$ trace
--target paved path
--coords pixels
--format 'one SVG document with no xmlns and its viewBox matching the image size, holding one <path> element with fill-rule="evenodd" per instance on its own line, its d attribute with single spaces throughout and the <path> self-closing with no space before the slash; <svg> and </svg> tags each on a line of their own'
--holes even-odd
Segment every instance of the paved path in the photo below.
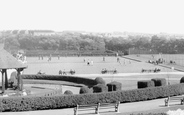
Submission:
<svg viewBox="0 0 184 115">
<path fill-rule="evenodd" d="M 150 73 L 143 73 L 139 72 L 141 73 L 124 73 L 110 74 L 76 74 L 75 76 L 85 77 L 96 78 L 98 76 L 105 78 L 106 76 L 108 78 L 112 76 L 113 75 L 115 77 L 120 77 L 120 78 L 129 76 L 133 76 L 144 75 L 142 76 L 146 75 L 144 76 L 151 75 L 163 75 L 167 74 L 168 75 L 173 75 L 171 74 L 176 75 L 184 75 L 184 72 L 164 72 Z"/>
</svg>

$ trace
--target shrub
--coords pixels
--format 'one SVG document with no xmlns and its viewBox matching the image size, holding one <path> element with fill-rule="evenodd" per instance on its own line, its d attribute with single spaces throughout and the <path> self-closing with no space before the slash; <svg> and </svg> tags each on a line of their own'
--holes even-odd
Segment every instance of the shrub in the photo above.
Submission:
<svg viewBox="0 0 184 115">
<path fill-rule="evenodd" d="M 180 83 L 184 83 L 184 78 L 183 76 L 180 80 Z"/>
<path fill-rule="evenodd" d="M 72 95 L 74 93 L 72 91 L 68 90 L 67 90 L 63 93 L 67 95 Z"/>
<path fill-rule="evenodd" d="M 93 93 L 107 92 L 108 92 L 108 89 L 106 85 L 102 84 L 98 84 L 94 86 L 93 87 Z"/>
<path fill-rule="evenodd" d="M 91 93 L 91 91 L 88 87 L 84 86 L 82 87 L 81 87 L 79 92 L 80 94 Z"/>
<path fill-rule="evenodd" d="M 123 85 L 119 82 L 114 81 L 112 82 L 107 84 L 108 88 L 108 91 L 116 91 L 121 90 L 122 86 Z"/>
<path fill-rule="evenodd" d="M 0 111 L 29 111 L 38 110 L 55 109 L 59 109 L 63 108 L 74 107 L 78 104 L 88 104 L 105 103 L 109 103 L 119 101 L 122 103 L 128 102 L 132 102 L 148 100 L 159 98 L 164 98 L 170 96 L 174 96 L 184 94 L 184 84 L 176 84 L 172 85 L 156 87 L 153 87 L 141 89 L 138 89 L 123 91 L 124 90 L 112 92 L 98 93 L 88 94 L 84 94 L 76 95 L 78 94 L 72 95 L 66 95 L 46 96 L 32 96 L 16 97 L 0 98 Z"/>
<path fill-rule="evenodd" d="M 165 86 L 166 84 L 166 79 L 164 78 L 153 78 L 155 79 L 150 79 L 154 82 L 155 86 Z"/>
<path fill-rule="evenodd" d="M 96 84 L 105 84 L 105 81 L 102 79 L 104 78 L 98 77 L 97 76 L 95 80 Z"/>
<path fill-rule="evenodd" d="M 138 81 L 137 86 L 138 84 L 138 88 L 142 88 L 153 87 L 155 86 L 153 81 L 149 80 L 146 80 L 142 81 Z"/>
</svg>

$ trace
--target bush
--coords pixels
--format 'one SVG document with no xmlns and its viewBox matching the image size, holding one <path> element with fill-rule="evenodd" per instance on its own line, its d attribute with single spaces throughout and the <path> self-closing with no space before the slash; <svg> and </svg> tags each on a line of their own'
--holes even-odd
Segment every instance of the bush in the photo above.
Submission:
<svg viewBox="0 0 184 115">
<path fill-rule="evenodd" d="M 16 97 L 0 98 L 0 111 L 30 111 L 37 110 L 56 109 L 74 107 L 78 104 L 88 104 L 105 103 L 109 103 L 119 101 L 122 103 L 128 102 L 132 102 L 148 100 L 159 98 L 164 98 L 170 96 L 174 96 L 184 94 L 184 84 L 176 84 L 172 85 L 165 86 L 146 88 L 142 89 L 138 89 L 123 91 L 124 90 L 112 92 L 98 93 L 91 94 L 69 95 L 46 96 L 32 96 Z"/>
<path fill-rule="evenodd" d="M 164 78 L 153 78 L 155 79 L 150 79 L 154 82 L 155 86 L 164 86 L 168 83 L 166 83 L 166 79 Z"/>
<path fill-rule="evenodd" d="M 91 93 L 91 91 L 88 87 L 84 86 L 82 88 L 81 86 L 79 93 L 82 94 Z"/>
<path fill-rule="evenodd" d="M 105 84 L 105 81 L 102 79 L 104 78 L 98 77 L 95 79 L 96 84 Z"/>
<path fill-rule="evenodd" d="M 153 81 L 149 80 L 146 80 L 142 81 L 138 81 L 137 86 L 138 84 L 138 89 L 141 88 L 154 87 L 155 86 Z"/>
<path fill-rule="evenodd" d="M 108 89 L 106 85 L 102 84 L 98 84 L 94 86 L 93 87 L 93 93 L 107 92 L 108 92 Z"/>
<path fill-rule="evenodd" d="M 108 88 L 108 91 L 116 91 L 121 90 L 122 86 L 123 85 L 119 82 L 114 81 L 112 82 L 107 84 Z"/>
<path fill-rule="evenodd" d="M 180 83 L 184 83 L 184 78 L 183 76 L 180 80 Z"/>
<path fill-rule="evenodd" d="M 72 95 L 74 93 L 72 91 L 68 90 L 67 90 L 63 93 L 67 95 Z"/>
</svg>

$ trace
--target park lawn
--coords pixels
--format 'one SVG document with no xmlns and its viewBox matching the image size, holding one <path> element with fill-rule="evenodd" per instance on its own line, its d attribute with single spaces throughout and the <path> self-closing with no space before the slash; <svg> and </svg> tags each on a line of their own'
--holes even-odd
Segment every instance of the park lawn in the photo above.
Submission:
<svg viewBox="0 0 184 115">
<path fill-rule="evenodd" d="M 41 70 L 47 74 L 54 75 L 58 75 L 58 71 L 61 70 L 67 70 L 65 71 L 72 69 L 76 71 L 76 74 L 73 76 L 85 77 L 89 78 L 94 79 L 97 77 L 101 77 L 108 83 L 113 81 L 117 81 L 122 83 L 122 90 L 134 89 L 137 88 L 137 82 L 141 80 L 150 80 L 153 78 L 164 78 L 172 84 L 179 83 L 181 78 L 184 75 L 180 74 L 169 74 L 172 72 L 178 72 L 173 70 L 155 65 L 143 62 L 139 62 L 126 59 L 122 58 L 120 59 L 122 63 L 117 63 L 117 57 L 105 57 L 105 62 L 103 61 L 103 57 L 60 57 L 59 61 L 58 58 L 54 56 L 50 62 L 48 62 L 46 57 L 42 60 L 38 60 L 38 58 L 36 57 L 28 57 L 27 59 L 28 63 L 28 67 L 24 72 L 23 74 L 35 74 L 40 70 Z M 142 69 L 153 69 L 156 68 L 161 68 L 161 73 L 140 73 Z M 118 72 L 119 73 L 117 74 L 101 74 L 101 70 L 104 68 L 111 70 L 113 70 L 115 67 Z M 54 81 L 46 81 L 58 84 L 62 83 L 66 85 L 72 85 L 79 86 L 82 84 L 75 84 L 67 82 L 62 81 L 64 82 L 58 81 L 60 82 Z M 93 60 L 94 64 L 90 66 L 86 66 L 88 65 L 84 62 L 84 58 L 86 60 Z M 128 74 L 126 75 L 128 76 L 119 76 L 118 74 Z M 134 73 L 138 73 L 138 75 L 128 75 Z M 163 71 L 165 73 L 161 74 Z M 38 82 L 40 81 L 35 81 Z"/>
<path fill-rule="evenodd" d="M 105 61 L 103 61 L 102 57 L 61 57 L 58 61 L 58 58 L 54 56 L 50 62 L 47 61 L 47 58 L 44 58 L 44 60 L 38 60 L 38 58 L 34 57 L 29 57 L 28 56 L 27 61 L 28 68 L 24 70 L 23 74 L 35 74 L 40 70 L 45 73 L 47 74 L 54 75 L 58 75 L 59 71 L 60 70 L 64 71 L 62 70 L 68 71 L 71 69 L 76 71 L 76 74 L 101 74 L 101 70 L 105 68 L 108 70 L 112 70 L 116 69 L 118 72 L 119 73 L 140 73 L 142 69 L 149 69 L 160 68 L 162 72 L 169 72 L 172 70 L 165 68 L 159 66 L 146 63 L 142 62 L 133 61 L 128 59 L 122 58 L 120 58 L 120 63 L 117 62 L 117 57 L 105 57 Z M 86 60 L 91 60 L 95 63 L 93 65 L 89 66 L 88 66 L 86 62 L 84 62 L 84 58 Z"/>
</svg>

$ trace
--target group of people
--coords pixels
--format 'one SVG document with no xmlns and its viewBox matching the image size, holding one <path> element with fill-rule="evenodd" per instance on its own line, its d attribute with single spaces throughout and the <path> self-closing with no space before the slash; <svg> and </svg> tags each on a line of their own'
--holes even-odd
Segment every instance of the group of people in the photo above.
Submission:
<svg viewBox="0 0 184 115">
<path fill-rule="evenodd" d="M 104 74 L 109 73 L 113 73 L 113 74 L 117 73 L 116 67 L 114 70 L 108 70 L 105 68 L 103 69 L 102 69 L 101 73 Z"/>
<path fill-rule="evenodd" d="M 36 73 L 39 75 L 44 75 L 45 73 L 40 70 Z"/>
<path fill-rule="evenodd" d="M 71 74 L 71 75 L 75 74 L 75 70 L 70 69 L 70 71 L 68 71 L 62 70 L 64 71 L 59 70 L 59 75 L 67 75 L 67 73 Z"/>
<path fill-rule="evenodd" d="M 16 56 L 17 60 L 23 63 L 27 63 L 26 57 L 23 53 L 19 52 L 16 54 Z"/>
<path fill-rule="evenodd" d="M 43 60 L 43 55 L 39 55 L 38 59 L 41 60 Z"/>
<path fill-rule="evenodd" d="M 88 67 L 89 65 L 93 65 L 94 61 L 93 63 L 93 60 L 89 60 L 88 58 L 87 62 L 85 58 L 84 59 L 84 63 L 87 63 Z"/>
</svg>

